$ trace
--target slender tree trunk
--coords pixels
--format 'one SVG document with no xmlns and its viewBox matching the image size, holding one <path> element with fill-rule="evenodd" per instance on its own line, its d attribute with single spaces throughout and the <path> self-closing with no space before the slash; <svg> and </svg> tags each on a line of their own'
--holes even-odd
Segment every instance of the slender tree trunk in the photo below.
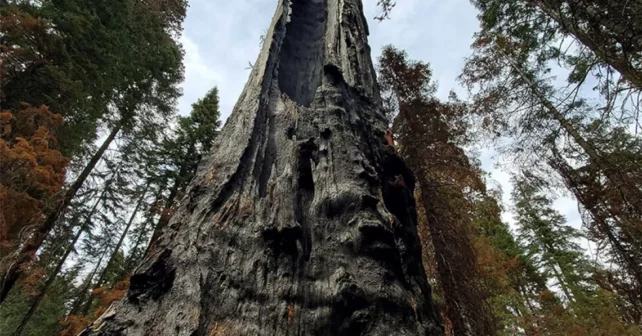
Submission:
<svg viewBox="0 0 642 336">
<path fill-rule="evenodd" d="M 181 167 L 177 176 L 174 181 L 171 189 L 160 216 L 157 223 L 154 227 L 154 229 L 146 250 L 145 255 L 149 254 L 162 232 L 169 222 L 173 214 L 171 213 L 173 208 L 175 207 L 176 197 L 177 197 L 182 184 L 190 182 L 188 181 L 181 183 L 185 177 L 188 170 L 188 165 L 184 162 Z"/>
<path fill-rule="evenodd" d="M 141 230 L 137 236 L 137 237 L 132 247 L 132 251 L 136 251 L 141 245 L 143 242 L 144 236 L 145 236 L 144 232 L 146 229 L 148 225 L 153 220 L 148 218 L 143 222 Z M 132 270 L 134 267 L 135 259 L 133 259 L 137 256 L 131 254 L 127 257 L 126 262 L 126 264 L 129 270 Z M 143 253 L 142 256 L 143 256 L 147 253 Z M 148 247 L 149 249 L 149 244 Z"/>
<path fill-rule="evenodd" d="M 108 261 L 100 275 L 94 286 L 94 290 L 100 288 L 105 280 L 108 271 L 110 267 L 114 261 L 133 223 L 139 210 L 143 203 L 146 194 L 149 187 L 149 184 L 143 192 L 133 212 L 130 217 L 126 226 L 120 237 L 119 241 L 112 252 Z M 91 306 L 92 300 L 90 294 L 90 299 L 85 302 L 81 311 L 80 311 L 82 315 L 87 315 Z"/>
<path fill-rule="evenodd" d="M 524 286 L 522 283 L 520 283 L 518 292 L 519 292 L 525 305 L 528 310 L 527 314 L 531 314 L 535 310 L 531 301 L 531 296 L 530 298 L 529 292 Z"/>
<path fill-rule="evenodd" d="M 446 188 L 440 188 L 436 182 L 428 179 L 425 170 L 415 165 L 418 176 L 418 181 L 421 192 L 421 204 L 424 208 L 430 233 L 430 239 L 435 253 L 436 269 L 440 285 L 443 290 L 444 310 L 445 315 L 450 321 L 453 335 L 469 336 L 478 335 L 488 336 L 496 334 L 491 313 L 485 300 L 488 294 L 484 293 L 479 282 L 479 275 L 476 266 L 476 256 L 466 230 L 457 223 L 453 222 L 449 205 L 439 201 L 440 193 Z"/>
<path fill-rule="evenodd" d="M 144 221 L 143 226 L 137 237 L 131 250 L 136 252 L 142 243 L 143 245 L 143 241 L 145 237 L 145 230 L 147 229 L 147 225 L 151 223 L 153 224 L 153 214 L 150 213 L 147 219 Z M 134 269 L 134 266 L 137 260 L 133 258 L 139 257 L 141 258 L 146 255 L 150 245 L 149 242 L 146 251 L 140 256 L 135 256 L 132 252 L 128 257 L 126 263 L 127 266 L 130 271 Z M 162 191 L 159 191 L 156 196 L 154 204 L 160 204 L 163 198 Z M 166 180 L 162 185 L 163 187 L 166 183 Z"/>
<path fill-rule="evenodd" d="M 564 114 L 542 93 L 535 82 L 510 55 L 503 52 L 501 53 L 509 64 L 528 85 L 528 86 L 534 95 L 548 112 L 550 117 L 557 121 L 560 125 L 582 149 L 592 161 L 598 162 L 602 162 L 601 157 L 595 149 L 566 118 Z"/>
<path fill-rule="evenodd" d="M 93 269 L 91 274 L 87 277 L 85 282 L 83 284 L 82 288 L 80 292 L 80 296 L 75 300 L 70 311 L 66 316 L 64 321 L 66 322 L 70 316 L 79 314 L 81 306 L 85 301 L 85 297 L 90 288 L 94 278 L 98 272 L 100 268 L 102 261 L 106 254 L 106 249 L 101 256 L 98 262 Z"/>
<path fill-rule="evenodd" d="M 72 251 L 74 251 L 76 243 L 89 226 L 91 219 L 95 213 L 105 194 L 104 190 L 98 199 L 95 203 L 90 212 L 86 217 L 85 222 L 80 227 L 69 246 L 62 257 L 58 262 L 55 269 L 36 295 L 33 299 L 29 309 L 21 321 L 21 322 L 13 334 L 13 336 L 20 336 L 29 322 L 48 290 L 54 282 Z"/>
<path fill-rule="evenodd" d="M 614 20 L 623 19 L 623 15 L 631 9 L 622 8 L 623 13 L 610 13 L 610 18 L 605 17 L 603 18 L 593 15 L 584 18 L 586 23 L 582 23 L 577 17 L 571 17 L 563 13 L 564 2 L 557 0 L 527 0 L 537 6 L 545 13 L 559 24 L 563 30 L 573 36 L 597 55 L 598 57 L 618 71 L 624 78 L 639 89 L 642 89 L 642 69 L 635 66 L 635 62 L 624 52 L 619 49 L 613 39 L 612 33 L 607 36 L 607 30 L 604 29 L 604 25 L 612 27 L 611 32 L 620 38 L 632 33 L 629 29 L 622 29 L 613 24 Z M 583 1 L 568 1 L 570 10 L 581 8 L 585 10 L 590 7 L 592 0 L 588 3 L 583 3 Z M 642 38 L 638 33 L 631 41 L 636 48 L 641 46 Z M 598 35 L 591 34 L 582 27 L 599 27 L 595 31 Z M 622 45 L 625 44 L 624 40 L 616 41 Z M 637 8 L 640 9 L 638 1 L 632 1 L 637 4 Z M 602 15 L 609 11 L 606 7 Z M 641 50 L 632 50 L 633 53 L 637 53 Z M 614 3 L 619 1 L 612 0 Z"/>
<path fill-rule="evenodd" d="M 120 237 L 118 242 L 113 251 L 110 257 L 106 266 L 102 272 L 100 277 L 96 285 L 96 289 L 97 288 L 101 287 L 104 280 L 107 274 L 109 268 L 116 258 L 117 255 L 135 219 L 138 212 L 144 201 L 149 186 L 147 185 L 137 203 L 135 208 L 130 217 L 125 228 Z"/>
<path fill-rule="evenodd" d="M 181 167 L 168 196 L 165 206 L 157 223 L 154 228 L 154 230 L 146 251 L 144 255 L 147 255 L 153 247 L 155 243 L 161 235 L 162 231 L 167 225 L 171 219 L 172 215 L 172 210 L 176 205 L 176 199 L 180 193 L 184 193 L 185 189 L 194 177 L 197 167 L 189 166 L 188 162 L 184 162 Z M 193 155 L 195 150 L 194 146 L 191 145 L 185 157 L 189 158 Z"/>
<path fill-rule="evenodd" d="M 574 301 L 574 297 L 569 289 L 569 286 L 564 275 L 556 268 L 560 266 L 557 262 L 553 262 L 549 267 L 550 267 L 554 274 L 554 277 L 558 280 L 558 284 L 564 295 L 568 301 L 568 302 L 573 303 Z"/>
<path fill-rule="evenodd" d="M 584 189 L 580 187 L 582 185 L 573 169 L 567 164 L 555 149 L 549 164 L 560 174 L 568 188 L 591 215 L 599 232 L 605 236 L 623 267 L 628 270 L 634 281 L 634 286 L 638 289 L 642 288 L 642 256 L 635 244 L 639 242 L 625 230 L 621 230 L 618 234 L 609 222 L 610 218 L 621 226 L 617 217 L 609 208 L 608 204 L 599 204 L 588 195 Z M 642 302 L 642 297 L 636 289 L 637 293 L 630 298 L 638 305 Z"/>
<path fill-rule="evenodd" d="M 386 123 L 366 40 L 368 32 L 360 0 L 282 0 L 249 80 L 232 115 L 215 142 L 211 159 L 202 163 L 181 205 L 157 242 L 156 247 L 131 278 L 127 297 L 111 306 L 84 335 L 340 335 L 442 335 L 421 259 L 421 248 L 417 233 L 413 174 L 385 142 Z"/>
<path fill-rule="evenodd" d="M 114 128 L 74 182 L 65 192 L 54 209 L 46 218 L 43 223 L 38 225 L 35 229 L 29 236 L 26 241 L 13 255 L 8 257 L 1 261 L 0 266 L 0 304 L 5 300 L 9 292 L 23 272 L 27 264 L 32 260 L 48 234 L 62 214 L 66 211 L 71 202 L 112 142 L 123 126 L 123 120 L 114 127 Z"/>
<path fill-rule="evenodd" d="M 623 217 L 625 223 L 618 218 L 620 229 L 625 231 L 637 241 L 642 237 L 642 230 L 639 224 L 639 218 L 642 217 L 642 191 L 636 186 L 631 184 L 630 181 L 624 173 L 601 153 L 596 148 L 589 140 L 585 139 L 575 126 L 570 122 L 562 112 L 558 110 L 555 106 L 539 89 L 537 85 L 509 55 L 503 54 L 511 67 L 519 74 L 521 78 L 527 82 L 531 90 L 540 102 L 548 111 L 551 118 L 557 121 L 560 125 L 571 137 L 579 146 L 589 158 L 589 162 L 599 168 L 601 172 L 606 178 L 616 189 L 621 195 L 621 199 L 615 201 L 620 212 L 626 211 L 619 216 L 615 215 L 614 218 Z M 608 204 L 611 212 L 615 206 Z"/>
</svg>

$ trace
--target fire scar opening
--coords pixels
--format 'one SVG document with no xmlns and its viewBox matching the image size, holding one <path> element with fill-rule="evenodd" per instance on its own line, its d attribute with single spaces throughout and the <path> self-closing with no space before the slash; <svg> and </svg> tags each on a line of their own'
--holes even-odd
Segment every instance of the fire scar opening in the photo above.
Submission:
<svg viewBox="0 0 642 336">
<path fill-rule="evenodd" d="M 327 9 L 327 0 L 292 0 L 291 6 L 292 10 L 290 21 L 286 26 L 286 35 L 279 56 L 280 61 L 278 79 L 280 89 L 298 104 L 309 107 L 313 101 L 317 88 L 321 85 L 323 73 L 324 51 L 324 38 L 326 31 L 328 14 Z"/>
</svg>

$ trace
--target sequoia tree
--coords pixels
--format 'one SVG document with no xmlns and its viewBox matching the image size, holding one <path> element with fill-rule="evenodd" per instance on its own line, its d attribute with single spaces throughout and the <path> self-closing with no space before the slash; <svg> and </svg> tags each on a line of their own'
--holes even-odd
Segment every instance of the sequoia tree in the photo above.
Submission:
<svg viewBox="0 0 642 336">
<path fill-rule="evenodd" d="M 434 264 L 437 294 L 443 298 L 443 304 L 436 304 L 444 317 L 447 335 L 495 335 L 497 332 L 487 299 L 490 295 L 483 287 L 483 279 L 477 265 L 477 254 L 472 240 L 476 235 L 473 229 L 474 199 L 485 193 L 485 186 L 479 169 L 462 148 L 467 142 L 467 124 L 464 118 L 467 108 L 452 94 L 448 103 L 441 102 L 434 96 L 437 86 L 432 80 L 432 71 L 429 65 L 423 62 L 410 60 L 406 53 L 391 46 L 385 46 L 379 59 L 379 76 L 382 96 L 389 114 L 396 114 L 392 123 L 392 130 L 399 145 L 399 154 L 415 172 L 417 180 L 417 197 L 423 211 L 418 225 L 426 227 L 426 233 L 422 240 L 426 249 L 433 251 L 424 255 L 424 261 Z"/>
<path fill-rule="evenodd" d="M 421 248 L 417 234 L 413 175 L 385 139 L 386 122 L 367 43 L 368 30 L 360 0 L 281 0 L 261 52 L 236 107 L 214 143 L 211 155 L 203 161 L 183 200 L 153 249 L 130 279 L 130 286 L 125 298 L 111 306 L 84 335 L 389 335 L 442 335 L 431 297 L 431 292 L 421 261 Z"/>
</svg>

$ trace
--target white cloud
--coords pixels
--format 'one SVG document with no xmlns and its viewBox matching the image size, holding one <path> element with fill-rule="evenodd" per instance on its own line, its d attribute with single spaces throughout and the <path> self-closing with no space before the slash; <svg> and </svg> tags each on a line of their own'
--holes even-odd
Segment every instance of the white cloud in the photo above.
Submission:
<svg viewBox="0 0 642 336">
<path fill-rule="evenodd" d="M 222 117 L 227 119 L 249 76 L 248 62 L 254 62 L 259 52 L 259 38 L 267 29 L 274 12 L 277 0 L 254 0 L 238 1 L 216 0 L 191 0 L 183 38 L 186 55 L 186 80 L 184 84 L 185 95 L 181 100 L 181 113 L 189 113 L 189 105 L 216 84 L 220 91 Z M 469 56 L 473 35 L 478 29 L 477 13 L 468 0 L 401 0 L 394 9 L 390 20 L 379 22 L 372 19 L 380 13 L 376 5 L 377 0 L 364 0 L 364 8 L 370 31 L 370 41 L 373 59 L 378 57 L 382 46 L 392 44 L 407 51 L 410 57 L 430 63 L 434 72 L 434 79 L 439 82 L 438 96 L 445 100 L 449 91 L 454 90 L 463 96 L 467 94 L 459 87 L 456 80 L 464 63 L 465 58 Z M 482 166 L 501 187 L 504 193 L 503 203 L 506 209 L 510 209 L 510 172 L 493 167 L 496 161 L 494 151 L 484 149 L 481 153 Z M 559 198 L 554 206 L 565 215 L 573 226 L 580 227 L 576 202 L 568 198 Z M 507 211 L 503 217 L 507 223 L 514 223 L 513 214 Z"/>
<path fill-rule="evenodd" d="M 199 50 L 199 46 L 186 35 L 181 37 L 181 42 L 185 51 L 185 57 L 184 61 L 185 71 L 185 80 L 182 85 L 183 95 L 179 101 L 179 110 L 181 114 L 186 115 L 190 113 L 190 105 L 199 98 L 205 95 L 208 90 L 218 83 L 224 82 L 224 76 L 213 67 L 207 64 Z"/>
<path fill-rule="evenodd" d="M 214 86 L 218 86 L 221 103 L 221 113 L 223 118 L 227 118 L 241 92 L 249 73 L 246 69 L 249 62 L 254 62 L 259 52 L 259 38 L 269 24 L 275 2 L 266 0 L 231 1 L 224 1 L 192 0 L 190 4 L 186 21 L 184 25 L 185 29 L 181 40 L 184 44 L 186 63 L 186 76 L 184 86 L 184 96 L 180 102 L 180 114 L 188 114 L 190 110 L 190 105 Z"/>
</svg>

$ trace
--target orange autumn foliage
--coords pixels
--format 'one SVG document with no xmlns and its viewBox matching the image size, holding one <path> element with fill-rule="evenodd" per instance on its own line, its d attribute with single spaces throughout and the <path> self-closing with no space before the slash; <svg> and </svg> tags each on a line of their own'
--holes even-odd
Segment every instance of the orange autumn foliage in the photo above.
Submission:
<svg viewBox="0 0 642 336">
<path fill-rule="evenodd" d="M 23 103 L 20 109 L 16 111 L 1 111 L 0 116 L 0 127 L 2 131 L 0 139 L 0 204 L 0 256 L 5 256 L 18 242 L 28 228 L 38 223 L 50 201 L 62 188 L 65 178 L 65 168 L 70 161 L 56 149 L 57 143 L 53 132 L 63 125 L 62 117 L 49 111 L 46 106 L 34 107 Z"/>
<path fill-rule="evenodd" d="M 87 326 L 91 324 L 91 320 L 84 316 L 73 315 L 67 317 L 63 324 L 67 327 L 59 334 L 62 336 L 75 336 L 79 335 L 82 331 L 86 329 Z"/>
<path fill-rule="evenodd" d="M 118 282 L 111 288 L 103 287 L 96 289 L 92 291 L 92 295 L 98 299 L 98 308 L 94 312 L 94 316 L 97 317 L 101 316 L 109 307 L 112 303 L 124 297 L 129 287 L 129 277 Z"/>
<path fill-rule="evenodd" d="M 34 297 L 38 295 L 41 283 L 41 282 L 45 277 L 46 273 L 44 268 L 34 265 L 34 263 L 30 263 L 24 266 L 28 269 L 25 270 L 25 274 L 28 274 L 23 280 L 21 284 L 23 291 L 27 296 Z"/>
<path fill-rule="evenodd" d="M 115 284 L 112 288 L 106 287 L 98 288 L 92 291 L 91 295 L 97 299 L 98 306 L 97 307 L 93 314 L 93 320 L 91 316 L 73 315 L 68 316 L 63 323 L 65 329 L 61 332 L 60 336 L 75 336 L 87 328 L 92 322 L 94 320 L 102 315 L 110 307 L 112 303 L 124 297 L 129 287 L 129 276 L 127 278 Z"/>
<path fill-rule="evenodd" d="M 519 260 L 519 256 L 506 260 L 505 256 L 493 246 L 493 243 L 489 237 L 477 235 L 473 239 L 473 244 L 477 258 L 477 265 L 479 268 L 486 286 L 492 287 L 495 292 L 501 290 L 503 292 L 508 290 L 510 283 L 508 276 L 508 271 L 517 267 Z"/>
<path fill-rule="evenodd" d="M 388 116 L 392 117 L 392 132 L 398 145 L 398 153 L 415 173 L 418 189 L 417 203 L 420 208 L 420 227 L 424 256 L 434 264 L 427 267 L 436 281 L 435 290 L 439 309 L 455 335 L 493 335 L 496 328 L 488 300 L 489 295 L 481 280 L 474 243 L 473 213 L 475 209 L 473 200 L 486 192 L 479 166 L 468 158 L 463 148 L 468 141 L 466 136 L 467 124 L 463 117 L 467 112 L 467 107 L 452 94 L 448 103 L 442 103 L 434 97 L 436 86 L 431 79 L 432 71 L 427 64 L 408 60 L 406 53 L 389 46 L 383 49 L 379 62 L 379 82 Z"/>
</svg>

